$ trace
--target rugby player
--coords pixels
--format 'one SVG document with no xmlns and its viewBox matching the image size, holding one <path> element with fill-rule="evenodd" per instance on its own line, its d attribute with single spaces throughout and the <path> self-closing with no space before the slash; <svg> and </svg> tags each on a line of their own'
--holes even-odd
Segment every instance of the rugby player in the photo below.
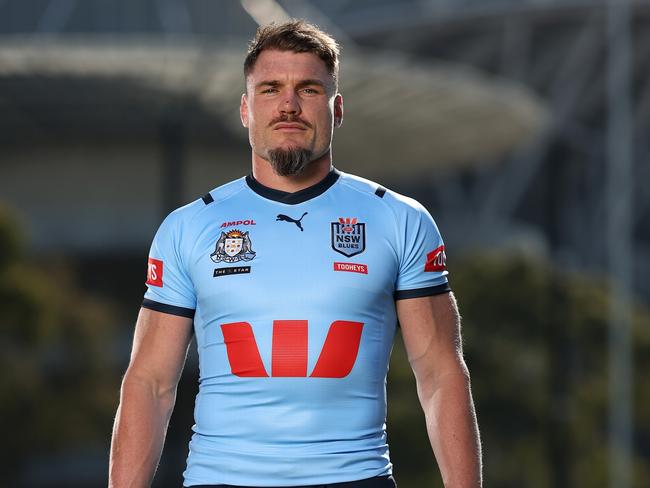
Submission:
<svg viewBox="0 0 650 488">
<path fill-rule="evenodd" d="M 459 313 L 446 276 L 444 244 L 431 215 L 417 202 L 368 180 L 336 170 L 332 163 L 332 135 L 343 119 L 343 99 L 338 90 L 338 46 L 332 37 L 303 20 L 258 28 L 244 63 L 246 90 L 241 99 L 240 114 L 252 148 L 252 171 L 248 176 L 220 186 L 165 218 L 152 242 L 148 266 L 147 289 L 136 326 L 130 363 L 124 377 L 112 440 L 109 485 L 114 488 L 150 486 L 160 457 L 181 371 L 192 336 L 196 337 L 201 372 L 184 486 L 395 488 L 386 434 L 386 375 L 395 333 L 401 332 L 414 375 L 431 446 L 447 488 L 481 487 L 481 451 L 468 370 L 462 356 Z"/>
</svg>

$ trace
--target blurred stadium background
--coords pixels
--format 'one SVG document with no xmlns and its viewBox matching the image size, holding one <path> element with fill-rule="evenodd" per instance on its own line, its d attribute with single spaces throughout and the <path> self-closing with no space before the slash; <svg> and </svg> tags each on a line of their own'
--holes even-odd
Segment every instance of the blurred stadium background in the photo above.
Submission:
<svg viewBox="0 0 650 488">
<path fill-rule="evenodd" d="M 247 134 L 239 125 L 237 107 L 243 87 L 241 68 L 246 45 L 258 23 L 298 16 L 323 26 L 343 43 L 342 90 L 346 103 L 345 123 L 334 138 L 334 162 L 340 169 L 365 176 L 420 200 L 434 214 L 448 245 L 452 284 L 464 315 L 465 345 L 484 444 L 485 487 L 650 487 L 650 5 L 648 1 L 548 0 L 240 0 L 0 0 L 0 363 L 1 487 L 105 487 L 112 417 L 117 406 L 119 381 L 127 364 L 133 325 L 141 301 L 149 241 L 166 212 L 249 170 Z M 389 373 L 389 440 L 399 488 L 442 487 L 429 447 L 411 373 L 398 336 Z M 194 355 L 186 367 L 155 487 L 180 486 L 189 437 L 197 375 Z"/>
</svg>

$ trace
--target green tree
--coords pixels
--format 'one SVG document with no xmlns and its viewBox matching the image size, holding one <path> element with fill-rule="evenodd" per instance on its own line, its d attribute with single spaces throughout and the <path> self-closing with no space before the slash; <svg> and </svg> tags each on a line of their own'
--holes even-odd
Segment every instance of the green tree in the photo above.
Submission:
<svg viewBox="0 0 650 488">
<path fill-rule="evenodd" d="M 51 454 L 66 448 L 81 448 L 91 443 L 106 443 L 116 402 L 117 378 L 112 368 L 113 321 L 108 306 L 92 299 L 78 287 L 65 267 L 36 263 L 26 257 L 19 227 L 8 211 L 0 207 L 0 400 L 0 426 L 4 441 L 0 446 L 0 484 L 14 485 L 30 456 Z"/>
<path fill-rule="evenodd" d="M 451 284 L 459 300 L 463 322 L 465 355 L 472 374 L 472 383 L 484 448 L 485 485 L 500 487 L 602 487 L 607 483 L 607 291 L 604 280 L 560 272 L 550 264 L 518 256 L 479 255 L 467 258 L 452 265 Z M 400 340 L 394 350 L 389 377 L 389 435 L 399 488 L 442 487 L 429 446 L 412 376 Z M 640 308 L 635 311 L 634 325 L 636 458 L 635 463 L 635 486 L 641 487 L 650 477 L 647 440 L 650 433 L 650 321 L 647 311 Z"/>
</svg>

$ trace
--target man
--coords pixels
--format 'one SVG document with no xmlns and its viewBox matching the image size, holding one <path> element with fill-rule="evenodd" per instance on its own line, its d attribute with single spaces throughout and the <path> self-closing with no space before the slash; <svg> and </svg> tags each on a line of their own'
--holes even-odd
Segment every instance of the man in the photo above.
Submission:
<svg viewBox="0 0 650 488">
<path fill-rule="evenodd" d="M 200 385 L 184 486 L 394 488 L 385 429 L 385 378 L 398 319 L 415 378 L 429 436 L 446 487 L 477 487 L 481 485 L 480 446 L 467 369 L 462 356 L 458 310 L 446 278 L 444 247 L 432 217 L 416 202 L 368 181 L 333 169 L 331 147 L 333 129 L 343 122 L 343 100 L 338 91 L 338 47 L 331 37 L 302 20 L 259 28 L 245 61 L 246 94 L 242 95 L 240 113 L 252 147 L 252 174 L 222 186 L 169 215 L 156 234 L 149 257 L 148 289 L 138 318 L 130 364 L 124 378 L 111 449 L 110 487 L 148 487 L 157 466 L 188 345 L 195 332 L 200 362 Z"/>
</svg>

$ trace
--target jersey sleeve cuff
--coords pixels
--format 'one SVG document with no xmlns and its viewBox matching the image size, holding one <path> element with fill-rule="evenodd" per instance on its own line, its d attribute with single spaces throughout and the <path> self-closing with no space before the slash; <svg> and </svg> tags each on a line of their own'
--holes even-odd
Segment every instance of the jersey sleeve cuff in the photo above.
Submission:
<svg viewBox="0 0 650 488">
<path fill-rule="evenodd" d="M 194 318 L 195 310 L 187 308 L 166 304 L 158 302 L 145 298 L 142 303 L 142 307 L 159 312 L 165 313 L 178 316 L 189 318 Z"/>
<path fill-rule="evenodd" d="M 435 286 L 408 290 L 398 290 L 394 292 L 394 299 L 397 300 L 430 296 L 451 292 L 451 289 L 448 282 Z"/>
</svg>

